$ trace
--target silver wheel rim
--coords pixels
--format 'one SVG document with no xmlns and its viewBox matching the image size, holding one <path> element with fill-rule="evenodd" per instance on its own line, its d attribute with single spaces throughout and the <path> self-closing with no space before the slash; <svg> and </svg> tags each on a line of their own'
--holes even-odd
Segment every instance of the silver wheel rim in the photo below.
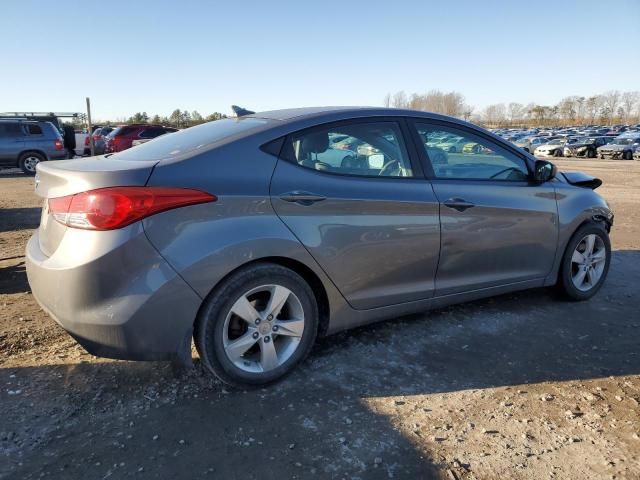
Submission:
<svg viewBox="0 0 640 480">
<path fill-rule="evenodd" d="M 289 289 L 280 285 L 270 284 L 251 289 L 237 299 L 226 316 L 224 324 L 223 339 L 224 350 L 227 357 L 235 366 L 246 372 L 253 373 L 261 373 L 270 371 L 284 364 L 297 350 L 304 331 L 304 311 L 298 297 Z"/>
<path fill-rule="evenodd" d="M 39 163 L 39 158 L 38 158 L 34 156 L 29 156 L 24 159 L 23 164 L 25 168 L 26 169 L 31 172 L 35 172 L 37 164 Z"/>
<path fill-rule="evenodd" d="M 595 234 L 588 234 L 577 245 L 572 255 L 571 268 L 572 284 L 579 290 L 584 292 L 588 291 L 597 285 L 603 274 L 606 262 L 606 249 L 602 238 Z"/>
</svg>

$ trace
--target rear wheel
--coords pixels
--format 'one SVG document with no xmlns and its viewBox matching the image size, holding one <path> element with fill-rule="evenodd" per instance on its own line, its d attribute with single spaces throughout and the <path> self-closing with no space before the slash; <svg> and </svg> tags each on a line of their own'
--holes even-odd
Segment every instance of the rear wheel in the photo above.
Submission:
<svg viewBox="0 0 640 480">
<path fill-rule="evenodd" d="M 27 175 L 35 175 L 36 169 L 37 164 L 45 160 L 44 156 L 38 153 L 32 152 L 27 152 L 20 156 L 18 163 L 19 168 Z"/>
<path fill-rule="evenodd" d="M 633 154 L 630 150 L 623 152 L 623 159 L 628 160 L 632 160 L 633 156 Z"/>
<path fill-rule="evenodd" d="M 578 301 L 590 299 L 600 289 L 607 275 L 609 267 L 611 254 L 610 240 L 607 233 L 601 225 L 591 223 L 586 225 L 577 230 L 567 245 L 560 269 L 558 285 L 559 289 L 569 299 Z"/>
<path fill-rule="evenodd" d="M 589 158 L 595 158 L 596 156 L 596 152 L 592 149 L 588 149 L 586 153 L 586 157 Z"/>
<path fill-rule="evenodd" d="M 554 157 L 561 157 L 562 155 L 562 150 L 560 149 L 556 149 L 553 154 Z"/>
<path fill-rule="evenodd" d="M 204 365 L 224 382 L 233 385 L 263 385 L 280 379 L 291 372 L 307 355 L 315 341 L 318 325 L 318 309 L 314 294 L 304 279 L 294 272 L 277 264 L 254 264 L 235 273 L 211 294 L 196 324 L 195 343 Z"/>
</svg>

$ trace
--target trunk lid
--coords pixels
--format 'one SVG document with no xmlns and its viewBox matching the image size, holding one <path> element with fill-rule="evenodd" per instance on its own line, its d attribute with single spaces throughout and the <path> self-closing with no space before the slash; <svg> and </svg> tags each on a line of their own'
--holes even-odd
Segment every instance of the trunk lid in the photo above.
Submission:
<svg viewBox="0 0 640 480">
<path fill-rule="evenodd" d="M 99 188 L 115 186 L 141 186 L 145 185 L 157 161 L 124 161 L 103 157 L 95 157 L 90 159 L 66 160 L 50 162 L 42 162 L 38 165 L 35 183 L 35 193 L 44 199 L 38 235 L 41 250 L 45 255 L 50 256 L 55 252 L 63 237 L 67 227 L 56 221 L 48 210 L 47 199 L 61 197 Z"/>
</svg>

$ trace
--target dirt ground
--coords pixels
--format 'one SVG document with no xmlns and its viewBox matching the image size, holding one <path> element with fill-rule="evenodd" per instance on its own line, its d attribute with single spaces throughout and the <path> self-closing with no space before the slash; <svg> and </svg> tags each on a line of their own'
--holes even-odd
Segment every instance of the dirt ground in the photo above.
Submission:
<svg viewBox="0 0 640 480">
<path fill-rule="evenodd" d="M 602 178 L 605 183 L 599 190 L 615 209 L 616 222 L 612 236 L 614 254 L 608 279 L 601 293 L 587 303 L 564 303 L 545 289 L 508 295 L 378 324 L 322 340 L 307 360 L 289 379 L 266 389 L 246 391 L 229 390 L 197 367 L 177 377 L 169 365 L 105 360 L 88 355 L 38 307 L 30 293 L 24 269 L 23 246 L 39 221 L 39 200 L 33 193 L 33 180 L 16 173 L 0 175 L 0 479 L 71 478 L 88 479 L 152 478 L 290 479 L 299 478 L 367 479 L 640 478 L 640 286 L 640 162 L 559 160 L 561 169 L 585 170 Z"/>
</svg>

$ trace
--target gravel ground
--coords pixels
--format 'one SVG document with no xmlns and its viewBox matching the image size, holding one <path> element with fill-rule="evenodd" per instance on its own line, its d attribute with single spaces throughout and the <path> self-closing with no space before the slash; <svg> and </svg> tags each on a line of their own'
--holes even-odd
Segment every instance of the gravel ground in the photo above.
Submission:
<svg viewBox="0 0 640 480">
<path fill-rule="evenodd" d="M 176 375 L 169 365 L 105 360 L 88 355 L 39 309 L 30 293 L 24 270 L 23 246 L 39 220 L 39 200 L 32 192 L 32 179 L 10 171 L 0 174 L 0 463 L 0 478 L 30 479 L 35 478 L 187 478 L 258 479 L 307 478 L 355 479 L 590 478 L 640 478 L 640 317 L 636 309 L 640 298 L 640 162 L 567 160 L 558 161 L 560 168 L 582 170 L 598 175 L 606 182 L 600 190 L 616 211 L 611 272 L 603 290 L 590 302 L 574 304 L 558 301 L 547 289 L 508 295 L 378 324 L 322 340 L 307 360 L 289 379 L 267 389 L 246 391 L 228 389 L 202 371 L 196 359 L 196 369 Z"/>
</svg>

